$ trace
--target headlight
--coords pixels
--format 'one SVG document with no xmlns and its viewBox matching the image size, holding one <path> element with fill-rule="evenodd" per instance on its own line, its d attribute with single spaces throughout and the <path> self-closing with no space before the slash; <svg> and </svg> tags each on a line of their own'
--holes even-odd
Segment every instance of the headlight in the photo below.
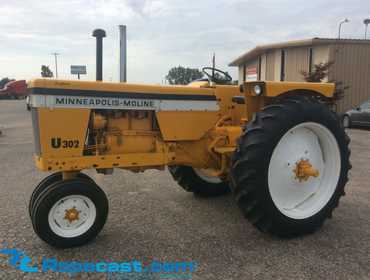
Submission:
<svg viewBox="0 0 370 280">
<path fill-rule="evenodd" d="M 260 85 L 255 85 L 253 89 L 254 89 L 254 93 L 258 96 L 262 93 L 262 86 Z"/>
</svg>

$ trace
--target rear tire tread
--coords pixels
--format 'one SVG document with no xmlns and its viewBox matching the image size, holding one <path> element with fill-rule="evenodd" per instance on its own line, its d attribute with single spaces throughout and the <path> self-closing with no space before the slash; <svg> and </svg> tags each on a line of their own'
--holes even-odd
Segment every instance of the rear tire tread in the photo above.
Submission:
<svg viewBox="0 0 370 280">
<path fill-rule="evenodd" d="M 228 182 L 210 183 L 205 181 L 197 175 L 192 167 L 184 166 L 169 166 L 168 168 L 170 173 L 177 183 L 185 190 L 193 193 L 200 196 L 207 197 L 217 196 L 225 194 L 230 192 L 230 188 Z"/>
<path fill-rule="evenodd" d="M 303 234 L 312 233 L 323 224 L 324 220 L 332 215 L 333 210 L 338 206 L 340 197 L 344 194 L 344 187 L 348 179 L 348 172 L 351 167 L 349 160 L 350 151 L 348 145 L 350 140 L 341 127 L 339 118 L 333 113 L 328 114 L 329 109 L 325 105 L 318 102 L 311 98 L 299 97 L 294 98 L 288 98 L 278 101 L 281 103 L 269 105 L 263 108 L 261 112 L 256 113 L 252 121 L 246 124 L 244 134 L 239 138 L 238 147 L 232 159 L 231 180 L 231 186 L 237 203 L 248 220 L 260 230 L 281 237 L 292 237 Z M 327 118 L 326 122 L 330 122 L 335 127 L 337 135 L 342 139 L 340 145 L 342 164 L 341 177 L 337 186 L 337 189 L 329 203 L 324 207 L 325 211 L 320 211 L 321 214 L 316 216 L 310 223 L 306 224 L 298 222 L 296 226 L 286 222 L 286 216 L 277 213 L 277 210 L 273 204 L 271 198 L 267 198 L 266 190 L 260 190 L 265 185 L 269 159 L 266 159 L 266 152 L 261 152 L 260 146 L 268 147 L 266 143 L 276 143 L 277 139 L 274 131 L 278 129 L 281 122 L 295 122 L 291 119 L 294 114 L 302 114 L 309 119 L 311 114 L 318 114 Z M 272 153 L 274 147 L 269 147 Z"/>
</svg>

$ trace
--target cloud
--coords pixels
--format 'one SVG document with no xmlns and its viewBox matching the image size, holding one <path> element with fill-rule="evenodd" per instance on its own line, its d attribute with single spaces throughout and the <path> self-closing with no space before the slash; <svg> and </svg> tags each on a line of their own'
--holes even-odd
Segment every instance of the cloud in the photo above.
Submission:
<svg viewBox="0 0 370 280">
<path fill-rule="evenodd" d="M 321 0 L 306 1 L 302 0 L 261 0 L 257 1 L 243 0 L 206 0 L 202 1 L 188 0 L 56 0 L 52 1 L 30 0 L 0 1 L 0 26 L 2 31 L 0 35 L 0 77 L 5 76 L 28 79 L 39 76 L 41 64 L 54 65 L 51 53 L 55 51 L 60 52 L 59 61 L 60 78 L 74 78 L 69 73 L 70 64 L 87 64 L 89 74 L 83 79 L 95 79 L 95 42 L 91 35 L 94 28 L 104 28 L 108 35 L 104 42 L 104 79 L 109 80 L 118 80 L 118 24 L 126 24 L 128 32 L 128 79 L 132 82 L 160 83 L 168 71 L 173 66 L 181 65 L 198 68 L 210 64 L 212 53 L 216 52 L 217 66 L 230 72 L 236 77 L 236 70 L 227 68 L 227 64 L 242 53 L 259 44 L 314 37 L 333 37 L 337 35 L 338 22 L 345 17 L 350 18 L 351 22 L 343 26 L 343 36 L 361 38 L 364 28 L 362 21 L 370 7 L 370 3 L 360 0 L 345 1 Z"/>
</svg>

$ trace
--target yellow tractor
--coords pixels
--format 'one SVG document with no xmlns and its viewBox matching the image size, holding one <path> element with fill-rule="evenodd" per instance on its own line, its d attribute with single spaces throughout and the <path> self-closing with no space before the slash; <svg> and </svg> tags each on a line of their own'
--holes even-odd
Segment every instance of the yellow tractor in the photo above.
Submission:
<svg viewBox="0 0 370 280">
<path fill-rule="evenodd" d="M 195 81 L 185 86 L 170 86 L 41 79 L 33 80 L 28 83 L 31 111 L 35 140 L 35 161 L 39 170 L 53 172 L 35 188 L 30 201 L 29 210 L 34 230 L 41 239 L 53 246 L 63 248 L 82 245 L 95 237 L 104 226 L 108 213 L 108 200 L 102 189 L 81 170 L 96 169 L 98 173 L 112 174 L 114 167 L 139 172 L 149 169 L 165 170 L 166 166 L 179 185 L 187 191 L 204 196 L 221 195 L 231 190 L 239 207 L 247 219 L 260 230 L 281 237 L 292 237 L 310 233 L 319 228 L 337 206 L 348 180 L 349 160 L 349 140 L 336 114 L 325 104 L 333 97 L 334 85 L 327 83 L 303 83 L 256 81 L 246 82 L 239 86 L 231 85 L 228 74 L 213 68 L 204 68 L 207 80 Z"/>
</svg>

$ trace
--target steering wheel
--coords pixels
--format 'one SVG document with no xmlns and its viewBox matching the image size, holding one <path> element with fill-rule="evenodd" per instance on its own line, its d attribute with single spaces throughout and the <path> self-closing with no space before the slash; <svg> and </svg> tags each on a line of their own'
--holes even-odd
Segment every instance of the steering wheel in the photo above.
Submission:
<svg viewBox="0 0 370 280">
<path fill-rule="evenodd" d="M 206 75 L 211 82 L 215 82 L 217 84 L 228 84 L 232 81 L 232 77 L 226 72 L 220 70 L 216 68 L 210 67 L 204 67 L 203 69 L 202 67 L 202 72 Z M 211 73 L 208 72 L 212 71 L 211 72 Z"/>
</svg>

